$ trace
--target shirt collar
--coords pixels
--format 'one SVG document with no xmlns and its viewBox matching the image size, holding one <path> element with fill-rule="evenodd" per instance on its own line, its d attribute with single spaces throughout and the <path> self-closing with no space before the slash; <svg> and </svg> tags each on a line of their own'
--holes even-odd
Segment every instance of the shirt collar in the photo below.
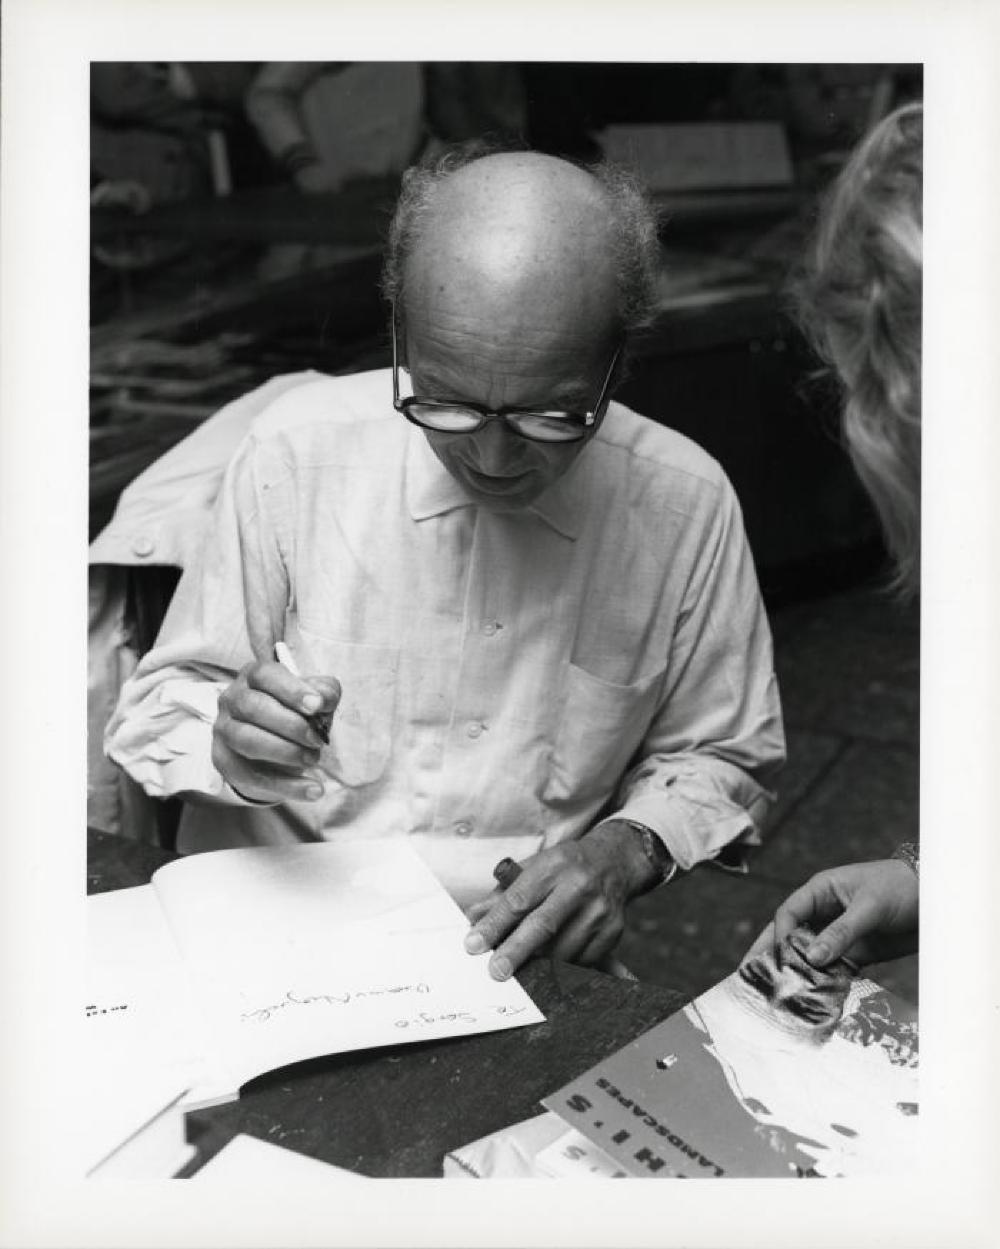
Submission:
<svg viewBox="0 0 1000 1249">
<path fill-rule="evenodd" d="M 458 508 L 475 506 L 460 485 L 442 465 L 419 430 L 410 428 L 406 464 L 406 496 L 411 517 L 419 522 Z M 526 508 L 526 512 L 536 515 L 558 533 L 570 540 L 574 540 L 579 536 L 583 494 L 579 486 L 580 462 L 587 454 L 586 448 L 565 475 L 548 487 L 537 500 Z"/>
</svg>

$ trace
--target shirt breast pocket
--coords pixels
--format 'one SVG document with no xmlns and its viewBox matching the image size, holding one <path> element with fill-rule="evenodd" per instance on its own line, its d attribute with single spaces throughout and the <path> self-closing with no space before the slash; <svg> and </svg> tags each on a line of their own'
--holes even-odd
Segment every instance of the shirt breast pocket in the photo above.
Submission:
<svg viewBox="0 0 1000 1249">
<path fill-rule="evenodd" d="M 296 658 L 302 674 L 334 676 L 341 683 L 342 695 L 330 726 L 330 744 L 321 751 L 320 766 L 346 786 L 354 788 L 372 784 L 382 777 L 391 757 L 400 652 L 394 648 L 333 640 L 299 626 L 300 644 Z"/>
<path fill-rule="evenodd" d="M 555 802 L 582 801 L 612 796 L 629 762 L 645 736 L 655 709 L 664 674 L 659 672 L 634 684 L 619 685 L 595 676 L 572 664 L 568 664 L 560 718 L 556 728 L 549 776 L 544 797 Z"/>
</svg>

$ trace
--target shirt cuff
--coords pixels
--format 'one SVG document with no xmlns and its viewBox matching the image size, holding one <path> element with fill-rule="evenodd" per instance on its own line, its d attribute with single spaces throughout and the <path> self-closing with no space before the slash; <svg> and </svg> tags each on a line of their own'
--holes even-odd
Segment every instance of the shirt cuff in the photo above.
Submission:
<svg viewBox="0 0 1000 1249">
<path fill-rule="evenodd" d="M 123 716 L 114 717 L 105 741 L 105 753 L 151 796 L 157 798 L 181 797 L 186 799 L 230 806 L 251 807 L 279 805 L 254 801 L 242 796 L 228 784 L 211 762 L 212 736 L 219 695 L 224 687 L 221 683 L 179 677 L 165 683 L 138 707 L 133 708 Z"/>
<path fill-rule="evenodd" d="M 622 808 L 602 820 L 602 824 L 618 819 L 633 820 L 648 827 L 659 836 L 681 870 L 689 870 L 699 862 L 712 861 L 726 870 L 741 872 L 747 871 L 730 848 L 735 842 L 747 846 L 760 845 L 760 837 L 757 827 L 748 813 L 723 800 L 702 802 L 687 794 L 667 791 L 661 793 L 644 793 L 626 801 Z M 727 852 L 720 863 L 717 856 L 723 851 Z"/>
</svg>

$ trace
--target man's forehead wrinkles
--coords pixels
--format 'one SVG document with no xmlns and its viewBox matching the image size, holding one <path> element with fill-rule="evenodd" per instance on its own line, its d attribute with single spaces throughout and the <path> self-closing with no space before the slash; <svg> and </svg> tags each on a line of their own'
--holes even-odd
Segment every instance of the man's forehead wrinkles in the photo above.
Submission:
<svg viewBox="0 0 1000 1249">
<path fill-rule="evenodd" d="M 407 336 L 407 349 L 412 357 L 411 365 L 421 361 L 460 365 L 464 361 L 478 359 L 498 368 L 535 368 L 548 371 L 578 366 L 582 355 L 592 354 L 595 344 L 592 335 L 583 333 L 582 327 L 558 325 L 540 318 L 513 316 L 509 319 L 462 316 L 418 316 L 410 318 Z"/>
<path fill-rule="evenodd" d="M 499 371 L 505 373 L 508 380 L 515 381 L 522 387 L 532 387 L 535 393 L 532 401 L 547 406 L 561 405 L 571 407 L 586 403 L 590 397 L 588 387 L 583 379 L 567 379 L 554 376 L 552 368 L 526 367 L 522 364 L 512 364 L 509 368 L 497 370 L 491 366 L 490 372 Z M 473 397 L 468 393 L 470 378 L 476 375 L 475 361 L 467 360 L 450 368 L 446 362 L 431 361 L 417 367 L 416 374 L 422 387 L 434 388 L 443 397 L 460 399 Z"/>
</svg>

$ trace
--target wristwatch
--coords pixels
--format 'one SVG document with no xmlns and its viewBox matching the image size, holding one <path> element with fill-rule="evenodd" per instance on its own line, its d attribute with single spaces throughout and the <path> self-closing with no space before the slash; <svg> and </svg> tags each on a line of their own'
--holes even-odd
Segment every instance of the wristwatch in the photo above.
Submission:
<svg viewBox="0 0 1000 1249">
<path fill-rule="evenodd" d="M 622 817 L 621 822 L 639 834 L 643 851 L 648 861 L 657 874 L 657 879 L 643 892 L 647 892 L 672 880 L 678 871 L 678 865 L 660 838 L 653 830 L 637 821 Z"/>
</svg>

